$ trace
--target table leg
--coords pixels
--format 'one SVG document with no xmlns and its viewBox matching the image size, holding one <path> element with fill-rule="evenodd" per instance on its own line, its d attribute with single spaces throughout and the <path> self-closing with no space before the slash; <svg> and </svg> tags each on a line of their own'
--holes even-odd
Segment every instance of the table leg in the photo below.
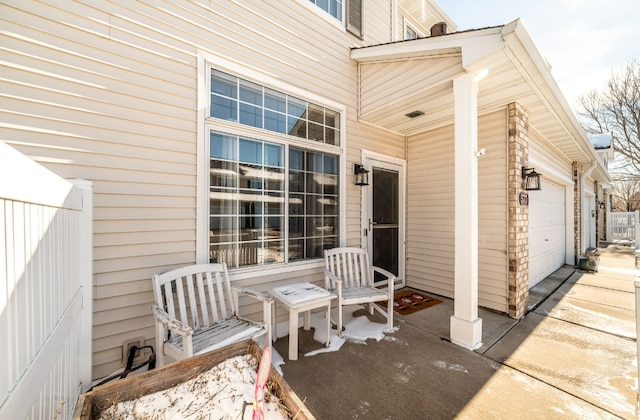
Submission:
<svg viewBox="0 0 640 420">
<path fill-rule="evenodd" d="M 289 360 L 298 360 L 298 309 L 290 309 L 289 347 Z"/>
<path fill-rule="evenodd" d="M 311 330 L 310 329 L 310 315 L 311 311 L 310 310 L 303 312 L 303 327 L 305 331 Z"/>
<path fill-rule="evenodd" d="M 272 342 L 276 341 L 278 336 L 277 331 L 277 303 L 274 301 L 272 305 Z M 270 345 L 272 345 L 271 342 Z"/>
</svg>

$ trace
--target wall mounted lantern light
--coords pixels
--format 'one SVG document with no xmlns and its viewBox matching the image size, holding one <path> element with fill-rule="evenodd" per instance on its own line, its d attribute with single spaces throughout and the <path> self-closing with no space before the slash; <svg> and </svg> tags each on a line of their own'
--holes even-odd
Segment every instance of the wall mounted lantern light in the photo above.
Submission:
<svg viewBox="0 0 640 420">
<path fill-rule="evenodd" d="M 355 184 L 356 185 L 360 186 L 364 186 L 369 185 L 368 178 L 369 170 L 365 169 L 363 165 L 361 164 L 354 164 Z"/>
<path fill-rule="evenodd" d="M 522 169 L 522 177 L 525 182 L 525 190 L 541 190 L 541 182 L 540 180 L 541 174 L 537 173 L 534 168 L 527 168 L 523 166 Z"/>
<path fill-rule="evenodd" d="M 606 205 L 605 206 L 605 202 L 601 202 L 603 201 L 599 202 L 599 208 L 601 209 L 605 209 Z"/>
</svg>

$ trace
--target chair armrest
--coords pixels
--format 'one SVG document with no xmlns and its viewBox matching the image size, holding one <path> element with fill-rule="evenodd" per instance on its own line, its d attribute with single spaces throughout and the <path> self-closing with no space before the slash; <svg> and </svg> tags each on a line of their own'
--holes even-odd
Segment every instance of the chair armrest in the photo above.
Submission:
<svg viewBox="0 0 640 420">
<path fill-rule="evenodd" d="M 270 346 L 272 343 L 272 314 L 274 306 L 274 301 L 272 297 L 260 292 L 247 288 L 239 286 L 231 286 L 231 290 L 234 303 L 236 310 L 236 316 L 239 311 L 239 296 L 240 294 L 248 296 L 262 302 L 263 310 L 263 324 L 267 333 L 265 344 L 265 346 Z"/>
<path fill-rule="evenodd" d="M 162 309 L 158 304 L 154 303 L 151 307 L 153 315 L 157 322 L 163 323 L 168 330 L 173 331 L 182 336 L 190 336 L 194 333 L 193 329 L 179 320 L 170 316 L 167 312 Z"/>
<path fill-rule="evenodd" d="M 388 271 L 379 267 L 373 266 L 372 268 L 374 272 L 381 274 L 387 278 L 386 282 L 387 282 L 390 292 L 393 293 L 393 290 L 396 277 L 395 275 Z M 384 280 L 376 282 L 378 284 L 383 283 L 386 281 Z"/>
<path fill-rule="evenodd" d="M 254 298 L 260 301 L 265 302 L 271 304 L 273 303 L 273 298 L 263 293 L 247 288 L 239 286 L 232 286 L 232 291 L 235 293 L 249 296 Z"/>
<path fill-rule="evenodd" d="M 341 294 L 342 287 L 343 283 L 343 281 L 338 278 L 335 274 L 330 271 L 325 267 L 323 269 L 325 276 L 325 286 L 326 290 L 331 291 L 334 289 L 330 288 L 330 285 L 328 280 L 331 279 L 336 285 L 336 289 L 338 294 Z"/>
</svg>

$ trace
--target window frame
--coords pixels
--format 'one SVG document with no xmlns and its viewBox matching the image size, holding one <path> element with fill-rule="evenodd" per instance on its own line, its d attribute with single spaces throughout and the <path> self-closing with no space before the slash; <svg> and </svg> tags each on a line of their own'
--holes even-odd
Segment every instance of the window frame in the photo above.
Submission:
<svg viewBox="0 0 640 420">
<path fill-rule="evenodd" d="M 346 106 L 259 72 L 253 69 L 206 52 L 198 51 L 198 123 L 197 127 L 198 145 L 197 149 L 196 236 L 196 263 L 209 263 L 209 204 L 210 200 L 209 169 L 209 136 L 212 131 L 252 138 L 268 142 L 273 142 L 285 145 L 285 152 L 291 147 L 304 149 L 337 156 L 339 177 L 338 196 L 340 200 L 338 234 L 338 246 L 344 246 L 346 242 L 346 183 L 348 176 L 346 169 Z M 209 100 L 210 96 L 211 70 L 215 68 L 232 75 L 325 107 L 340 112 L 340 129 L 339 146 L 318 142 L 224 120 L 210 116 Z M 275 263 L 247 266 L 230 269 L 233 273 L 249 276 L 257 270 L 264 274 L 265 270 L 275 273 L 289 270 L 293 267 L 300 266 L 306 269 L 310 266 L 321 267 L 324 263 L 321 257 L 285 263 Z M 285 213 L 285 227 L 288 231 L 288 209 Z M 285 156 L 286 172 L 289 168 L 288 156 Z M 288 177 L 285 177 L 285 191 L 288 191 Z M 285 237 L 285 244 L 288 239 L 288 233 Z"/>
<path fill-rule="evenodd" d="M 415 25 L 409 21 L 405 16 L 403 19 L 403 40 L 412 40 L 408 38 L 406 38 L 407 28 L 409 28 L 415 32 L 417 37 L 413 39 L 425 38 L 425 34 L 419 30 L 417 29 L 416 25 Z"/>
<path fill-rule="evenodd" d="M 348 11 L 350 0 L 341 0 L 342 2 L 341 19 L 338 19 L 325 10 L 321 7 L 309 0 L 296 0 L 299 2 L 322 18 L 326 21 L 343 31 L 350 34 L 360 40 L 364 40 L 364 2 L 361 2 L 360 7 L 360 28 L 354 29 L 353 25 L 350 25 Z"/>
</svg>

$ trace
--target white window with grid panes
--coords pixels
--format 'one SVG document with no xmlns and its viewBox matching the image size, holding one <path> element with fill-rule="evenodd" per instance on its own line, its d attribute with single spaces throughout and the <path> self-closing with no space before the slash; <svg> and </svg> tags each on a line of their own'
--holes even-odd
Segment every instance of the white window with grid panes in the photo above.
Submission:
<svg viewBox="0 0 640 420">
<path fill-rule="evenodd" d="M 340 210 L 341 112 L 316 102 L 216 69 L 210 69 L 210 81 L 208 115 L 206 119 L 209 157 L 209 262 L 226 262 L 230 268 L 235 268 L 292 262 L 322 258 L 324 249 L 338 247 L 340 234 Z"/>
<path fill-rule="evenodd" d="M 307 0 L 340 22 L 343 23 L 346 30 L 361 39 L 363 38 L 363 4 L 362 0 Z"/>
<path fill-rule="evenodd" d="M 318 7 L 326 12 L 338 20 L 342 22 L 342 12 L 343 4 L 342 0 L 309 0 Z"/>
<path fill-rule="evenodd" d="M 412 24 L 405 18 L 403 19 L 404 25 L 404 39 L 407 40 L 411 40 L 421 38 L 425 37 L 424 36 L 424 34 L 415 28 L 413 24 Z"/>
</svg>

